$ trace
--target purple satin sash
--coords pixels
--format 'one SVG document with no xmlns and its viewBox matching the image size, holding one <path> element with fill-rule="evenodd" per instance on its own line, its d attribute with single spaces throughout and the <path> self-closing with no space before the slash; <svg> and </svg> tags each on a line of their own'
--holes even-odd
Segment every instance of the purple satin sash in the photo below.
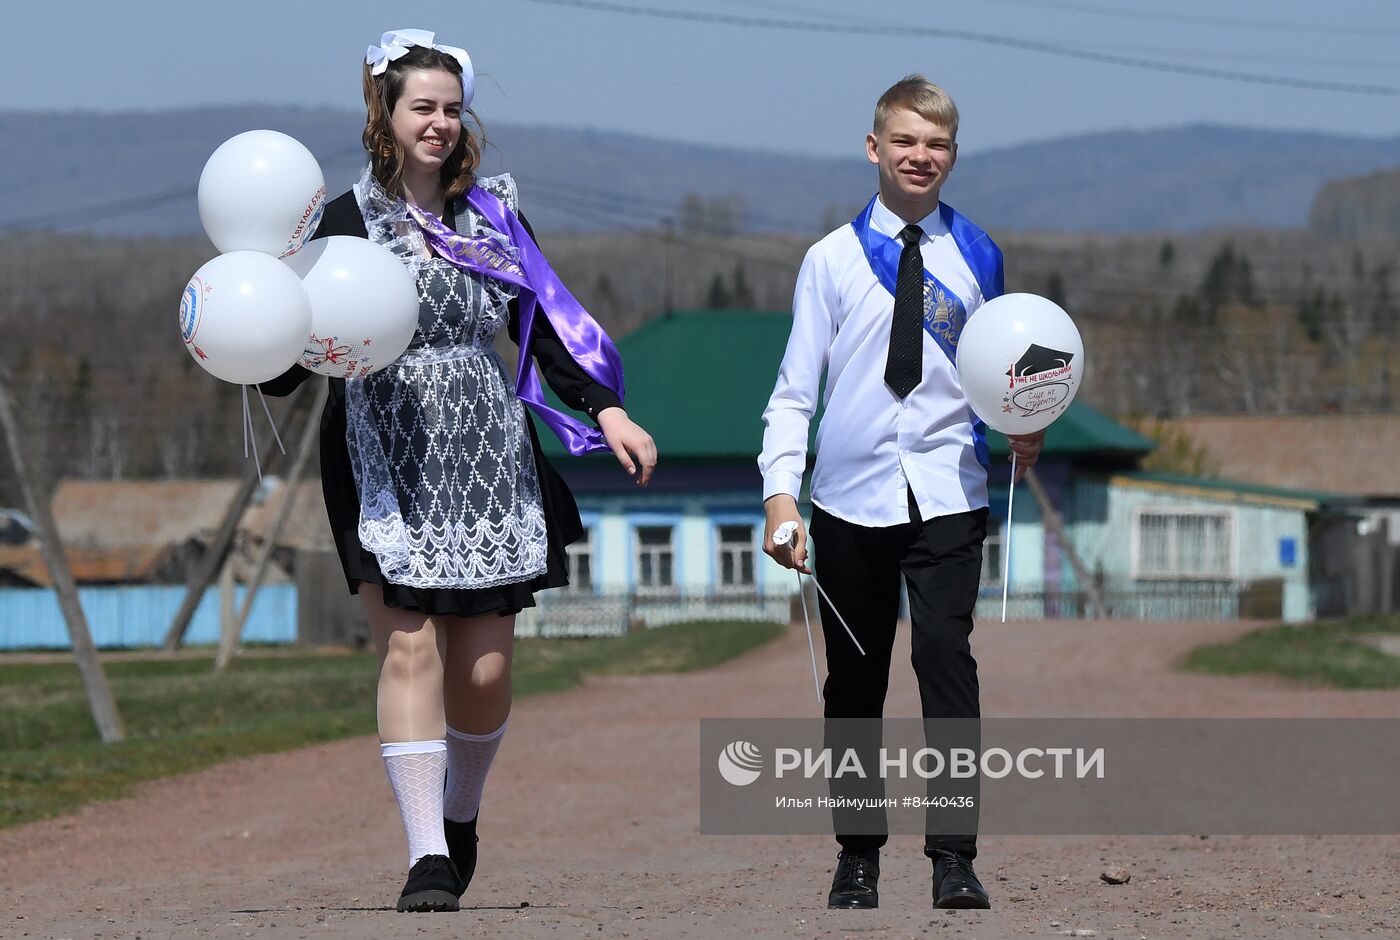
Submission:
<svg viewBox="0 0 1400 940">
<path fill-rule="evenodd" d="M 454 232 L 435 216 L 410 204 L 409 212 L 439 255 L 464 269 L 516 285 L 520 289 L 519 308 L 520 353 L 516 379 L 517 395 L 550 427 L 573 456 L 610 449 L 600 430 L 547 405 L 532 356 L 533 321 L 538 303 L 567 351 L 590 378 L 614 392 L 620 401 L 625 397 L 622 360 L 612 340 L 563 284 L 515 214 L 496 196 L 475 185 L 467 194 L 467 201 L 498 231 L 507 235 L 518 253 L 518 262 L 494 238 L 485 236 L 473 238 Z"/>
</svg>

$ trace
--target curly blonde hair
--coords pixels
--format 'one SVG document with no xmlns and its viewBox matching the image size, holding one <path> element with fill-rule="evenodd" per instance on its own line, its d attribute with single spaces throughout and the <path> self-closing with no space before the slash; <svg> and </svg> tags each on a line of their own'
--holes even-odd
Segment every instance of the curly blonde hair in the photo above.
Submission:
<svg viewBox="0 0 1400 940">
<path fill-rule="evenodd" d="M 407 73 L 413 70 L 443 70 L 456 76 L 460 84 L 462 73 L 461 64 L 451 55 L 429 47 L 415 46 L 408 53 L 389 63 L 382 75 L 373 75 L 369 64 L 363 67 L 363 92 L 368 114 L 361 140 L 369 155 L 372 173 L 387 192 L 401 194 L 405 159 L 404 151 L 393 133 L 391 118 L 395 106 L 402 94 Z M 454 149 L 441 168 L 441 178 L 448 202 L 468 191 L 475 182 L 485 136 L 480 120 L 469 108 L 463 111 L 462 133 Z M 467 123 L 468 115 L 475 130 Z"/>
</svg>

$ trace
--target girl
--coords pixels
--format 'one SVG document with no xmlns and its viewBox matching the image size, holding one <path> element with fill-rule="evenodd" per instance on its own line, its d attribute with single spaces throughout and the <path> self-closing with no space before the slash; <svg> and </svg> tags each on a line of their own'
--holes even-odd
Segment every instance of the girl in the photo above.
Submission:
<svg viewBox="0 0 1400 940">
<path fill-rule="evenodd" d="M 328 204 L 316 237 L 339 234 L 364 236 L 396 252 L 416 277 L 420 301 L 419 327 L 408 349 L 392 366 L 362 379 L 334 380 L 322 424 L 321 463 L 327 509 L 350 590 L 363 598 L 381 664 L 377 705 L 382 754 L 409 841 L 409 875 L 398 902 L 398 911 L 456 911 L 476 865 L 476 822 L 482 787 L 504 731 L 511 703 L 510 670 L 515 613 L 534 604 L 533 592 L 567 583 L 565 545 L 583 534 L 576 506 L 564 483 L 545 461 L 521 400 L 527 400 L 575 454 L 610 448 L 643 486 L 657 461 L 654 442 L 621 408 L 621 364 L 610 340 L 556 278 L 516 209 L 516 188 L 510 176 L 476 178 L 482 142 L 466 122 L 474 85 L 470 61 L 463 49 L 435 44 L 432 32 L 396 29 L 368 49 L 363 74 L 369 166 L 353 189 Z M 596 420 L 596 428 L 543 406 L 532 357 L 562 400 Z M 522 370 L 512 384 L 492 340 L 504 326 L 521 347 Z M 263 389 L 286 395 L 312 374 L 296 366 Z"/>
</svg>

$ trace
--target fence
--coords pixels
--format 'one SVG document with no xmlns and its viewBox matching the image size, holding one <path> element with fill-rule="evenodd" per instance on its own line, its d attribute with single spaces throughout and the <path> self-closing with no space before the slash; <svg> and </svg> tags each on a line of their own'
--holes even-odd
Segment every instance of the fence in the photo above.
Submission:
<svg viewBox="0 0 1400 940">
<path fill-rule="evenodd" d="M 1249 586 L 1235 582 L 1173 581 L 1107 584 L 1100 591 L 1109 619 L 1157 621 L 1222 621 L 1238 619 L 1241 615 L 1241 597 L 1249 591 Z M 1090 616 L 1092 610 L 1087 594 L 1082 591 L 1050 590 L 1031 590 L 1019 587 L 1008 595 L 1007 618 L 1013 620 L 1078 619 Z M 1001 619 L 1001 589 L 986 588 L 980 593 L 975 612 L 977 619 Z"/>
<path fill-rule="evenodd" d="M 125 586 L 80 588 L 79 597 L 98 648 L 159 647 L 185 595 L 184 586 Z M 31 649 L 67 649 L 70 645 L 66 625 L 53 590 L 36 588 L 0 588 L 0 650 Z M 244 628 L 243 642 L 290 643 L 297 640 L 297 593 L 294 584 L 266 585 L 259 591 Z M 218 588 L 209 588 L 202 597 L 186 635 L 187 644 L 210 644 L 218 642 L 220 617 Z M 241 605 L 244 588 L 235 588 L 235 604 Z"/>
<path fill-rule="evenodd" d="M 681 622 L 701 620 L 721 620 L 788 623 L 791 601 L 789 595 L 728 594 L 718 593 L 612 594 L 589 595 L 557 590 L 537 595 L 537 607 L 524 610 L 517 618 L 516 635 L 524 637 L 617 636 L 634 629 L 643 629 Z"/>
<path fill-rule="evenodd" d="M 635 630 L 700 619 L 788 623 L 795 597 L 784 595 L 696 593 L 586 595 L 561 590 L 537 594 L 538 607 L 525 609 L 517 619 L 517 637 L 617 636 Z M 80 598 L 98 648 L 159 647 L 186 590 L 178 585 L 80 588 Z M 1250 586 L 1232 582 L 1165 582 L 1107 585 L 1102 593 L 1110 618 L 1157 621 L 1237 619 Z M 0 588 L 0 650 L 69 648 L 67 629 L 52 590 L 30 588 Z M 293 584 L 263 586 L 243 630 L 244 643 L 292 643 L 298 640 L 298 591 Z M 1088 596 L 1080 591 L 1040 591 L 1019 588 L 1009 595 L 1007 608 L 1009 620 L 1075 619 L 1089 616 Z M 216 644 L 219 631 L 218 588 L 209 588 L 201 600 L 185 640 L 191 644 Z M 978 619 L 1001 619 L 1001 591 L 987 587 L 979 597 L 975 614 Z M 809 590 L 809 606 L 816 618 L 816 596 Z M 244 588 L 235 588 L 235 604 L 241 604 Z"/>
</svg>

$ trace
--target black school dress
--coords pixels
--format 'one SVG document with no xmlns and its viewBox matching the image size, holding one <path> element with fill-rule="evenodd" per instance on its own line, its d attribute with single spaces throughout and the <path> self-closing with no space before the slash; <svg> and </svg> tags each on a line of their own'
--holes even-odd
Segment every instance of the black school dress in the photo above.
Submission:
<svg viewBox="0 0 1400 940">
<path fill-rule="evenodd" d="M 511 339 L 519 340 L 518 302 L 504 299 L 500 283 L 462 270 L 439 258 L 418 265 L 420 325 L 404 357 L 351 392 L 352 415 L 347 416 L 346 381 L 333 378 L 321 423 L 320 456 L 323 491 L 333 536 L 351 594 L 366 582 L 381 586 L 387 606 L 462 617 L 494 612 L 506 615 L 534 605 L 535 591 L 568 584 L 567 545 L 583 535 L 577 507 L 565 483 L 543 457 L 532 418 L 525 414 L 510 382 L 504 396 L 484 358 L 495 353 L 467 348 L 490 339 L 492 307 L 498 320 L 506 309 Z M 613 392 L 592 380 L 572 359 L 543 313 L 534 318 L 532 352 L 544 378 L 565 403 L 591 416 L 620 403 Z M 436 427 L 418 411 L 424 390 L 401 387 L 414 376 L 404 364 L 417 360 L 436 373 L 429 387 L 457 397 L 441 414 L 468 416 L 461 426 Z M 384 496 L 409 519 L 406 543 L 417 546 L 410 564 L 390 552 L 378 556 L 362 544 L 361 533 L 382 551 L 377 527 Z M 353 190 L 331 201 L 313 238 L 340 235 L 367 236 L 366 227 Z M 286 395 L 315 374 L 297 366 L 261 387 L 267 394 Z M 364 452 L 374 449 L 387 473 L 377 485 L 357 486 L 355 469 L 367 480 Z M 479 227 L 484 221 L 459 199 L 447 210 L 445 223 L 456 230 L 458 217 Z M 453 343 L 462 343 L 469 358 L 438 362 Z M 471 587 L 440 586 L 454 579 L 486 583 Z M 540 512 L 544 518 L 542 545 L 537 528 Z M 456 529 L 456 536 L 443 536 L 443 528 Z M 452 468 L 442 473 L 443 454 Z"/>
</svg>

